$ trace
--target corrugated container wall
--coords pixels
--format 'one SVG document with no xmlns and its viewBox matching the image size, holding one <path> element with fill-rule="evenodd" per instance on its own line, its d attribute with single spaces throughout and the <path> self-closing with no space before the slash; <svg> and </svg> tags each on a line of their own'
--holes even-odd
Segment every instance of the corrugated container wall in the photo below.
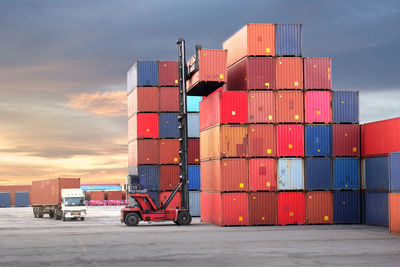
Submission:
<svg viewBox="0 0 400 267">
<path fill-rule="evenodd" d="M 187 112 L 199 112 L 199 104 L 202 100 L 202 97 L 198 96 L 187 96 Z"/>
<path fill-rule="evenodd" d="M 172 190 L 177 186 L 179 182 L 180 168 L 178 165 L 163 165 L 159 167 L 160 169 L 160 175 L 159 188 L 161 191 Z"/>
<path fill-rule="evenodd" d="M 332 90 L 332 85 L 331 58 L 304 58 L 304 89 L 308 90 L 309 89 L 327 89 Z"/>
<path fill-rule="evenodd" d="M 151 164 L 159 164 L 159 141 L 152 139 L 145 139 L 143 140 L 134 140 L 128 144 L 128 165 L 130 166 L 134 165 Z"/>
<path fill-rule="evenodd" d="M 160 142 L 160 151 L 159 149 L 160 157 L 160 164 L 179 164 L 180 159 L 179 152 L 180 148 L 180 144 L 178 139 L 161 139 Z"/>
<path fill-rule="evenodd" d="M 121 201 L 122 199 L 122 191 L 105 191 L 106 197 L 106 199 L 110 201 L 110 200 L 113 201 Z"/>
<path fill-rule="evenodd" d="M 276 157 L 276 130 L 274 125 L 270 124 L 254 124 L 248 126 L 248 153 L 249 157 Z"/>
<path fill-rule="evenodd" d="M 302 57 L 302 24 L 276 24 L 275 30 L 275 34 L 276 56 L 295 56 Z"/>
<path fill-rule="evenodd" d="M 177 86 L 178 84 L 178 62 L 176 61 L 159 61 L 158 64 L 158 82 L 159 86 Z"/>
<path fill-rule="evenodd" d="M 295 158 L 278 158 L 278 177 L 277 182 L 279 191 L 286 190 L 300 190 L 304 189 L 304 172 L 303 159 Z"/>
<path fill-rule="evenodd" d="M 178 125 L 179 127 L 178 117 L 179 113 L 160 113 L 159 116 L 159 137 L 162 138 L 179 138 L 179 130 Z"/>
<path fill-rule="evenodd" d="M 189 190 L 201 190 L 200 166 L 198 165 L 189 165 L 188 168 L 189 187 Z"/>
<path fill-rule="evenodd" d="M 276 89 L 303 89 L 303 59 L 294 57 L 282 57 L 276 59 Z"/>
<path fill-rule="evenodd" d="M 136 61 L 127 74 L 127 91 L 128 93 L 132 90 L 137 87 L 150 86 L 158 86 L 158 61 Z"/>
<path fill-rule="evenodd" d="M 339 191 L 333 193 L 334 206 L 334 224 L 359 224 L 361 221 L 361 215 L 360 194 L 359 192 L 345 191 Z"/>
<path fill-rule="evenodd" d="M 400 234 L 400 193 L 390 193 L 389 196 L 389 229 L 390 233 L 395 234 Z"/>
<path fill-rule="evenodd" d="M 155 165 L 137 165 L 131 167 L 131 174 L 140 176 L 139 177 L 139 183 L 146 187 L 149 190 L 158 190 L 159 186 L 159 166 Z"/>
<path fill-rule="evenodd" d="M 306 125 L 305 130 L 305 138 L 306 152 L 306 156 L 332 156 L 332 129 L 331 125 Z"/>
<path fill-rule="evenodd" d="M 159 99 L 160 97 L 159 104 L 159 111 L 162 112 L 179 112 L 179 88 L 175 87 L 163 87 L 159 88 Z"/>
<path fill-rule="evenodd" d="M 129 142 L 135 139 L 150 138 L 159 138 L 159 115 L 154 113 L 135 113 L 132 117 L 128 119 L 128 140 Z"/>
<path fill-rule="evenodd" d="M 363 156 L 369 156 L 385 154 L 396 152 L 400 151 L 400 140 L 399 136 L 400 130 L 400 118 L 391 119 L 370 123 L 364 124 L 363 137 L 362 135 L 363 143 Z"/>
<path fill-rule="evenodd" d="M 139 112 L 155 112 L 155 113 L 159 111 L 159 91 L 157 87 L 138 87 L 128 95 L 128 117 L 131 117 L 134 113 Z"/>
<path fill-rule="evenodd" d="M 160 201 L 159 196 L 159 192 L 156 192 L 150 191 L 148 192 L 149 196 L 152 200 L 156 206 L 157 207 L 159 207 L 159 203 Z"/>
<path fill-rule="evenodd" d="M 28 207 L 30 204 L 30 200 L 29 192 L 15 192 L 15 207 Z"/>
<path fill-rule="evenodd" d="M 277 131 L 277 156 L 280 157 L 289 156 L 293 156 L 304 157 L 304 125 L 297 125 L 289 124 L 287 125 L 276 125 Z"/>
<path fill-rule="evenodd" d="M 360 190 L 360 164 L 359 159 L 355 158 L 334 158 L 334 190 Z"/>
<path fill-rule="evenodd" d="M 181 207 L 181 194 L 182 193 L 178 192 L 177 193 L 170 203 L 167 207 L 167 209 L 176 209 L 176 208 L 180 209 Z M 172 192 L 159 192 L 159 204 L 165 203 L 167 199 L 168 199 Z"/>
<path fill-rule="evenodd" d="M 199 217 L 201 213 L 200 214 L 201 209 L 200 204 L 201 204 L 200 197 L 200 192 L 196 191 L 190 191 L 189 194 L 189 203 L 190 213 L 192 217 Z"/>
<path fill-rule="evenodd" d="M 249 194 L 249 225 L 277 225 L 277 194 L 274 192 L 257 192 Z"/>
<path fill-rule="evenodd" d="M 360 157 L 360 125 L 342 124 L 336 124 L 332 126 L 333 148 L 333 157 L 340 156 L 349 156 Z"/>
<path fill-rule="evenodd" d="M 188 137 L 191 138 L 198 138 L 200 137 L 199 122 L 199 114 L 197 113 L 189 113 L 187 114 L 188 130 Z"/>
<path fill-rule="evenodd" d="M 332 190 L 332 161 L 330 158 L 322 157 L 314 157 L 312 158 L 305 158 L 305 172 L 306 190 Z"/>
<path fill-rule="evenodd" d="M 333 224 L 333 197 L 332 192 L 327 192 L 316 191 L 312 192 L 306 192 L 306 224 Z"/>
<path fill-rule="evenodd" d="M 303 92 L 299 91 L 279 91 L 275 94 L 276 98 L 276 122 L 281 123 L 300 123 L 304 122 L 304 117 Z"/>
<path fill-rule="evenodd" d="M 332 121 L 331 97 L 331 92 L 327 91 L 306 91 L 305 94 L 305 123 L 331 123 Z"/>
<path fill-rule="evenodd" d="M 249 191 L 277 191 L 277 183 L 276 179 L 277 175 L 277 160 L 273 158 L 253 158 L 249 160 Z"/>
<path fill-rule="evenodd" d="M 0 186 L 0 193 L 3 192 L 10 193 L 10 204 L 11 206 L 15 205 L 15 193 L 20 192 L 27 192 L 29 196 L 29 204 L 30 202 L 30 197 L 31 189 L 31 185 L 8 185 L 10 186 L 4 185 L 6 186 Z M 0 205 L 1 207 L 1 203 Z"/>
<path fill-rule="evenodd" d="M 57 205 L 61 203 L 61 190 L 65 188 L 80 188 L 80 178 L 58 178 L 56 179 L 42 180 L 36 181 L 32 181 L 31 197 L 32 205 Z"/>
<path fill-rule="evenodd" d="M 332 91 L 333 123 L 359 123 L 359 91 Z"/>
<path fill-rule="evenodd" d="M 365 159 L 365 174 L 366 190 L 382 190 L 389 191 L 390 174 L 389 159 L 387 156 L 380 156 L 378 157 L 369 157 Z"/>
<path fill-rule="evenodd" d="M 188 164 L 200 164 L 200 140 L 198 139 L 188 139 Z"/>
<path fill-rule="evenodd" d="M 275 93 L 267 91 L 248 91 L 248 123 L 275 123 Z"/>
<path fill-rule="evenodd" d="M 86 191 L 86 198 L 87 196 L 88 200 L 93 201 L 102 201 L 106 200 L 105 192 L 103 191 Z"/>
<path fill-rule="evenodd" d="M 373 225 L 388 227 L 389 225 L 389 210 L 388 193 L 386 192 L 365 192 L 365 208 L 366 220 L 366 224 Z"/>
<path fill-rule="evenodd" d="M 0 207 L 10 207 L 11 205 L 11 193 L 9 192 L 0 192 Z"/>
<path fill-rule="evenodd" d="M 301 192 L 286 192 L 282 193 L 278 193 L 278 225 L 297 224 L 305 224 L 305 194 Z"/>
</svg>

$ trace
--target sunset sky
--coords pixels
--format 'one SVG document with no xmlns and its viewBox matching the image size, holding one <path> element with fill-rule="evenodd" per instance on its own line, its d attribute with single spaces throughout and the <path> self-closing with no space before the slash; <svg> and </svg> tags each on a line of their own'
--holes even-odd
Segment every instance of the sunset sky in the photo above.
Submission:
<svg viewBox="0 0 400 267">
<path fill-rule="evenodd" d="M 366 122 L 400 116 L 400 6 L 399 1 L 340 1 L 324 0 L 296 1 L 281 0 L 237 1 L 233 0 L 215 1 L 208 0 L 198 1 L 113 0 L 69 1 L 39 0 L 24 1 L 0 0 L 0 185 L 19 184 L 30 184 L 32 180 L 68 176 L 81 177 L 84 183 L 122 183 L 125 179 L 127 167 L 126 72 L 136 60 L 175 60 L 177 56 L 176 39 L 184 36 L 189 47 L 188 55 L 193 52 L 194 45 L 199 44 L 206 48 L 221 48 L 223 41 L 246 23 L 303 23 L 303 52 L 305 56 L 331 56 L 333 63 L 333 83 L 335 89 L 361 90 L 361 121 Z"/>
</svg>

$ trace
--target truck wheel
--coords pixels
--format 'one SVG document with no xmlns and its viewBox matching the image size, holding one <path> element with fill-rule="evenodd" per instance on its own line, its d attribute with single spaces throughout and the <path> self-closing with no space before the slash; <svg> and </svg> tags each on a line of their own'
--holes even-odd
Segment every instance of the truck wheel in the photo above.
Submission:
<svg viewBox="0 0 400 267">
<path fill-rule="evenodd" d="M 62 221 L 66 221 L 65 214 L 63 212 L 62 217 Z"/>
<path fill-rule="evenodd" d="M 140 220 L 139 216 L 135 213 L 128 213 L 125 217 L 125 224 L 128 226 L 137 226 Z"/>
<path fill-rule="evenodd" d="M 54 218 L 56 220 L 60 220 L 61 218 L 60 214 L 58 213 L 60 212 L 55 211 Z"/>
<path fill-rule="evenodd" d="M 38 218 L 37 209 L 35 206 L 33 209 L 34 218 Z"/>
<path fill-rule="evenodd" d="M 85 217 L 82 217 L 80 218 L 82 222 L 83 221 L 85 220 Z"/>
<path fill-rule="evenodd" d="M 178 214 L 178 218 L 177 219 L 178 225 L 189 225 L 191 223 L 192 219 L 192 218 L 189 212 L 183 211 Z"/>
<path fill-rule="evenodd" d="M 54 218 L 55 214 L 55 213 L 56 212 L 53 211 L 49 212 L 49 214 L 50 218 Z"/>
</svg>

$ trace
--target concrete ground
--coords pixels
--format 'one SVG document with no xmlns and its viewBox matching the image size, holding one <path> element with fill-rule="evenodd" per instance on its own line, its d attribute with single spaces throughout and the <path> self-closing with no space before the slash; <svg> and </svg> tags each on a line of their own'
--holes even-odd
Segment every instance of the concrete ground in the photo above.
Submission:
<svg viewBox="0 0 400 267">
<path fill-rule="evenodd" d="M 56 221 L 49 218 L 35 219 L 32 214 L 32 208 L 0 208 L 0 266 L 156 266 L 295 266 L 299 265 L 318 266 L 330 266 L 334 265 L 353 266 L 400 266 L 400 236 L 390 235 L 387 228 L 358 225 L 343 225 L 243 227 L 223 227 L 201 224 L 199 218 L 195 218 L 191 226 L 177 226 L 172 223 L 141 223 L 136 227 L 128 227 L 119 222 L 119 207 L 89 207 L 86 221 Z"/>
</svg>

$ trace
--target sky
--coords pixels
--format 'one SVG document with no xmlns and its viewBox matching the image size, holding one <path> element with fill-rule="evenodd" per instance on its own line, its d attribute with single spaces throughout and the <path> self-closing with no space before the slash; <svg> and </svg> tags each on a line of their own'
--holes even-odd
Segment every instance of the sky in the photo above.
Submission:
<svg viewBox="0 0 400 267">
<path fill-rule="evenodd" d="M 43 0 L 0 0 L 0 185 L 29 184 L 34 180 L 62 177 L 80 177 L 83 183 L 124 183 L 127 170 L 126 73 L 136 60 L 175 60 L 177 56 L 176 40 L 182 36 L 186 39 L 189 55 L 193 53 L 195 44 L 200 44 L 205 48 L 222 48 L 222 42 L 247 23 L 303 23 L 303 54 L 308 57 L 327 56 L 332 57 L 332 74 L 334 90 L 360 90 L 360 122 L 368 122 L 400 116 L 400 1 L 333 0 L 249 0 L 245 1 L 227 0 L 180 1 L 176 0 L 75 0 L 65 1 Z"/>
</svg>

